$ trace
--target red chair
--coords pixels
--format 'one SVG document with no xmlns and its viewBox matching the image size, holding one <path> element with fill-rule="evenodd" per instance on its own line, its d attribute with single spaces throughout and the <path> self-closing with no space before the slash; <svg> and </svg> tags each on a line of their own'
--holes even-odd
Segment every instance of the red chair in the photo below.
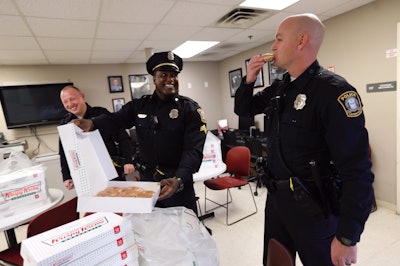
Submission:
<svg viewBox="0 0 400 266">
<path fill-rule="evenodd" d="M 249 183 L 246 179 L 250 174 L 250 151 L 248 147 L 244 146 L 234 146 L 227 152 L 226 159 L 226 164 L 227 168 L 226 172 L 230 176 L 219 176 L 215 178 L 209 179 L 204 181 L 205 189 L 205 213 L 209 212 L 217 208 L 222 207 L 226 209 L 226 224 L 231 225 L 257 213 L 257 206 L 254 198 L 252 189 Z M 248 185 L 255 208 L 255 211 L 235 221 L 231 222 L 229 220 L 229 205 L 232 201 L 231 188 L 240 188 L 246 185 Z M 215 201 L 207 197 L 207 188 L 213 190 L 226 190 L 226 202 L 222 204 Z M 208 210 L 206 204 L 208 200 L 219 206 Z"/>
<path fill-rule="evenodd" d="M 287 248 L 278 241 L 275 239 L 270 239 L 268 243 L 267 260 L 267 266 L 295 266 L 295 262 L 294 258 L 291 253 L 287 250 Z"/>
<path fill-rule="evenodd" d="M 29 222 L 27 230 L 27 238 L 41 233 L 73 221 L 79 219 L 79 213 L 76 211 L 77 207 L 77 197 L 72 199 L 54 207 L 51 209 L 39 215 Z M 21 243 L 8 249 L 0 252 L 0 266 L 2 261 L 16 265 L 23 265 L 23 260 L 20 255 L 20 251 Z"/>
</svg>

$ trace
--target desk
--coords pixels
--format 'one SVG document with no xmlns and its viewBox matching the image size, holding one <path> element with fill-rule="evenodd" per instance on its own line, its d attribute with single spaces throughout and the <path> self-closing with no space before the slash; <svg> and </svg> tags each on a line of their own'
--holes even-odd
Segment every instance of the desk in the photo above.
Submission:
<svg viewBox="0 0 400 266">
<path fill-rule="evenodd" d="M 52 201 L 48 204 L 41 206 L 16 214 L 9 217 L 2 218 L 0 222 L 0 231 L 4 231 L 7 242 L 9 247 L 13 246 L 17 244 L 14 228 L 28 222 L 38 215 L 53 207 L 59 203 L 63 198 L 63 193 L 60 189 L 49 188 L 49 195 Z"/>
</svg>

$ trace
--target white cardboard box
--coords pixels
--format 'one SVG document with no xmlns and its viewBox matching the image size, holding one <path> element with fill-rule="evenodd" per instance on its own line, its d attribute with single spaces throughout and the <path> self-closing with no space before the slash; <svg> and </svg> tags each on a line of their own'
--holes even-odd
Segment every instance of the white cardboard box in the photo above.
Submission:
<svg viewBox="0 0 400 266">
<path fill-rule="evenodd" d="M 47 204 L 50 200 L 46 183 L 45 174 L 45 169 L 40 165 L 30 167 L 26 168 L 0 176 L 0 217 L 4 217 L 12 215 L 16 212 L 24 211 L 24 209 L 30 209 L 36 206 Z"/>
<path fill-rule="evenodd" d="M 100 134 L 98 130 L 90 132 L 85 132 L 71 123 L 62 126 L 58 126 L 58 130 L 78 197 L 78 206 L 77 210 L 81 212 L 111 212 L 134 213 L 150 213 L 153 209 L 157 201 L 160 190 L 159 183 L 155 182 L 112 181 L 109 181 L 117 177 L 117 173 Z M 141 187 L 147 190 L 151 190 L 155 192 L 152 198 L 111 197 L 97 197 L 96 194 L 109 186 L 125 187 L 134 186 Z"/>
<path fill-rule="evenodd" d="M 108 243 L 105 243 L 105 245 L 67 264 L 70 266 L 93 265 L 97 265 L 102 264 L 107 265 L 103 263 L 109 261 L 113 258 L 113 261 L 129 261 L 134 259 L 138 260 L 138 253 L 137 248 L 135 245 L 135 239 L 133 231 L 123 236 Z M 135 256 L 135 246 L 136 248 L 136 258 Z M 117 265 L 118 264 L 113 264 L 113 266 Z"/>
<path fill-rule="evenodd" d="M 133 245 L 121 251 L 105 260 L 98 264 L 95 265 L 100 266 L 120 266 L 118 265 L 124 266 L 126 265 L 139 266 L 139 262 L 138 258 L 139 254 L 138 253 L 138 249 L 136 245 Z"/>
<path fill-rule="evenodd" d="M 100 248 L 129 234 L 128 245 L 132 243 L 132 234 L 133 230 L 130 221 L 125 218 L 113 213 L 105 213 L 99 212 L 85 217 L 23 240 L 20 253 L 24 260 L 24 266 L 37 265 L 65 265 L 91 253 Z"/>
</svg>

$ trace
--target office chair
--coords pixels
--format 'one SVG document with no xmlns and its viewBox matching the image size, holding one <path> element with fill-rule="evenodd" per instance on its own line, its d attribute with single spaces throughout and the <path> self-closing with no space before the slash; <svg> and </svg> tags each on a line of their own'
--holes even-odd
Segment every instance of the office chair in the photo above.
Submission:
<svg viewBox="0 0 400 266">
<path fill-rule="evenodd" d="M 261 188 L 263 185 L 261 174 L 257 166 L 257 164 L 261 163 L 263 160 L 262 149 L 262 145 L 261 141 L 255 138 L 246 138 L 245 141 L 245 146 L 249 148 L 250 149 L 251 157 L 251 168 L 254 175 L 253 176 L 249 177 L 248 181 L 252 181 L 256 180 L 256 188 L 254 194 L 256 196 L 258 196 L 258 188 Z"/>
<path fill-rule="evenodd" d="M 267 260 L 267 266 L 295 266 L 295 262 L 294 258 L 290 252 L 289 252 L 285 246 L 275 239 L 271 238 L 268 243 Z"/>
<path fill-rule="evenodd" d="M 235 146 L 230 149 L 227 154 L 226 161 L 227 168 L 226 172 L 230 176 L 219 176 L 215 178 L 209 179 L 204 181 L 205 189 L 205 213 L 209 212 L 217 208 L 222 207 L 226 209 L 226 224 L 231 225 L 257 213 L 257 206 L 254 197 L 252 189 L 249 182 L 244 178 L 250 176 L 250 150 L 245 146 Z M 232 201 L 232 196 L 230 190 L 232 188 L 239 188 L 246 185 L 248 185 L 250 189 L 252 199 L 254 203 L 255 211 L 235 221 L 231 222 L 229 220 L 229 205 Z M 226 190 L 226 203 L 221 204 L 207 197 L 207 189 L 216 190 Z M 207 210 L 206 201 L 210 201 L 217 205 L 217 207 Z"/>
<path fill-rule="evenodd" d="M 27 232 L 27 238 L 31 237 L 54 228 L 73 221 L 79 219 L 79 213 L 76 211 L 77 207 L 77 197 L 58 205 L 47 211 L 39 215 L 32 220 L 28 223 Z M 15 265 L 23 265 L 23 259 L 20 254 L 21 242 L 17 245 L 9 248 L 0 252 L 0 265 L 2 265 L 2 262 Z"/>
<path fill-rule="evenodd" d="M 228 131 L 223 131 L 223 138 L 221 142 L 221 146 L 222 156 L 223 162 L 226 162 L 226 156 L 228 151 L 233 147 L 237 146 L 237 135 L 235 131 L 231 130 L 226 130 Z"/>
</svg>

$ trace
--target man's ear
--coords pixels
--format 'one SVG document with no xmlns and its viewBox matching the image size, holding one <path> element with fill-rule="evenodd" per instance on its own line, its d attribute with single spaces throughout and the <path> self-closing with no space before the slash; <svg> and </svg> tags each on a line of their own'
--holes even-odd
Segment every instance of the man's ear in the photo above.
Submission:
<svg viewBox="0 0 400 266">
<path fill-rule="evenodd" d="M 309 40 L 309 36 L 306 34 L 305 33 L 301 34 L 298 38 L 298 48 L 301 49 L 306 45 L 306 42 L 307 44 Z"/>
</svg>

